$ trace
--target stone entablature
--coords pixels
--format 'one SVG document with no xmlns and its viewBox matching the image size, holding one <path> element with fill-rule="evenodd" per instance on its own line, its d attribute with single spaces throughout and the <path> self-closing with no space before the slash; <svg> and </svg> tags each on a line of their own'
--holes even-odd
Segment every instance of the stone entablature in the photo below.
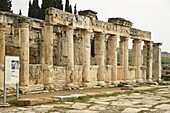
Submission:
<svg viewBox="0 0 170 113">
<path fill-rule="evenodd" d="M 120 82 L 144 82 L 161 81 L 161 79 L 160 44 L 153 43 L 151 40 L 151 33 L 147 31 L 143 31 L 132 27 L 133 23 L 122 18 L 109 18 L 107 22 L 93 19 L 97 13 L 90 10 L 80 11 L 78 16 L 53 8 L 48 8 L 46 11 L 46 20 L 41 20 L 22 16 L 5 12 L 0 12 L 0 45 L 2 46 L 0 49 L 0 74 L 3 75 L 3 70 L 4 56 L 8 55 L 13 56 L 19 56 L 21 61 L 20 78 L 20 85 L 25 86 L 38 84 L 42 84 L 48 88 L 57 88 L 61 89 L 66 86 L 73 87 L 78 87 L 83 86 L 92 87 L 96 85 L 104 86 L 108 84 L 116 84 Z M 133 66 L 129 66 L 128 45 L 129 39 L 133 39 L 132 60 Z M 0 75 L 0 87 L 2 87 L 3 79 Z M 144 42 L 143 52 L 141 52 L 143 40 Z M 118 53 L 120 61 L 118 66 Z M 93 48 L 94 56 L 91 55 Z M 120 40 L 118 45 L 118 39 Z M 119 53 L 117 49 L 117 48 L 119 48 Z"/>
<path fill-rule="evenodd" d="M 50 21 L 53 25 L 60 25 L 72 27 L 74 28 L 91 30 L 93 32 L 102 32 L 106 34 L 111 35 L 132 36 L 132 39 L 139 39 L 139 36 L 141 40 L 151 41 L 151 33 L 147 31 L 137 30 L 139 29 L 131 28 L 131 27 L 133 23 L 122 18 L 111 18 L 107 21 L 109 22 L 105 22 L 97 20 L 91 20 L 90 18 L 80 15 L 76 15 L 65 12 L 62 11 L 54 8 L 48 8 L 50 9 L 46 10 L 46 19 Z"/>
</svg>

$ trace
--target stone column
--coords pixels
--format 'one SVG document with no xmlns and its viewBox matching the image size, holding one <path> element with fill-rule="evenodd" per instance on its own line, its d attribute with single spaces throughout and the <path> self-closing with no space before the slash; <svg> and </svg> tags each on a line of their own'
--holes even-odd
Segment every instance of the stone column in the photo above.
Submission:
<svg viewBox="0 0 170 113">
<path fill-rule="evenodd" d="M 111 76 L 112 80 L 112 84 L 113 83 L 117 80 L 117 36 L 109 36 L 108 39 L 108 64 L 113 66 L 112 69 L 112 78 Z"/>
<path fill-rule="evenodd" d="M 98 66 L 97 76 L 98 78 L 99 84 L 103 83 L 105 80 L 105 35 L 101 33 L 96 33 L 95 36 L 95 45 L 94 43 L 95 47 L 95 64 L 99 65 Z"/>
<path fill-rule="evenodd" d="M 143 67 L 144 65 L 147 70 L 147 45 L 143 45 Z M 147 81 L 146 77 L 147 79 L 146 75 L 146 73 L 144 77 L 143 75 L 143 79 L 145 83 Z"/>
<path fill-rule="evenodd" d="M 20 24 L 19 22 L 20 28 L 20 37 L 21 41 L 20 48 L 20 85 L 23 86 L 28 86 L 29 84 L 29 22 L 26 20 L 21 20 Z"/>
<path fill-rule="evenodd" d="M 5 34 L 6 24 L 2 23 L 0 23 L 0 46 L 1 44 L 0 51 L 0 66 L 3 66 L 4 64 L 5 50 Z"/>
<path fill-rule="evenodd" d="M 149 42 L 145 42 L 146 48 L 147 48 L 146 55 L 146 68 L 147 66 L 146 73 L 146 78 L 148 82 L 152 82 L 152 71 L 153 57 L 153 42 L 151 41 Z"/>
<path fill-rule="evenodd" d="M 82 70 L 83 82 L 90 82 L 90 63 L 91 59 L 90 61 L 91 55 L 91 45 L 90 40 L 91 36 L 91 32 L 87 30 L 82 30 L 82 35 L 83 47 L 83 51 L 82 49 L 83 53 L 83 55 L 84 59 L 83 57 L 82 67 L 83 69 Z"/>
<path fill-rule="evenodd" d="M 57 38 L 57 57 L 56 62 L 57 60 L 56 65 L 59 66 L 61 65 L 61 54 L 62 56 L 61 52 L 62 54 L 61 44 L 62 38 L 61 37 L 61 33 L 58 33 L 56 34 Z"/>
<path fill-rule="evenodd" d="M 120 50 L 119 48 L 120 59 L 119 57 L 120 61 L 120 65 L 123 66 L 124 64 L 124 38 L 121 38 L 119 44 L 119 46 Z"/>
<path fill-rule="evenodd" d="M 120 38 L 120 65 L 122 65 L 124 70 L 124 80 L 128 80 L 128 38 Z"/>
<path fill-rule="evenodd" d="M 139 82 L 143 81 L 142 80 L 141 73 L 141 40 L 133 40 L 133 49 L 132 50 L 133 54 L 132 59 L 132 63 L 135 67 L 136 65 L 136 73 L 135 76 L 136 74 L 135 79 Z"/>
<path fill-rule="evenodd" d="M 42 47 L 42 63 L 44 67 L 43 76 L 43 82 L 46 87 L 50 86 L 53 82 L 53 27 L 50 23 L 46 23 L 42 30 L 42 36 L 43 40 Z"/>
<path fill-rule="evenodd" d="M 74 48 L 73 33 L 73 29 L 68 27 L 66 27 L 65 30 L 65 37 L 63 37 L 67 39 L 65 40 L 66 42 L 66 46 L 65 44 L 67 51 L 66 56 L 67 56 L 65 60 L 67 61 L 64 61 L 66 64 L 68 70 L 67 71 L 67 83 L 73 82 L 73 77 L 74 63 Z"/>
<path fill-rule="evenodd" d="M 161 47 L 162 43 L 154 43 L 153 46 L 153 80 L 157 82 L 161 82 L 161 68 L 162 70 L 161 63 L 161 52 L 160 45 Z"/>
</svg>

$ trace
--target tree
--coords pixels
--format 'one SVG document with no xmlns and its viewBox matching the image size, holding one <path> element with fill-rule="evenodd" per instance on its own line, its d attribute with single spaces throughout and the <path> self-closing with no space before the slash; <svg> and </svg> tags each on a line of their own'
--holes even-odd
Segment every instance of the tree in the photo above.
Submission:
<svg viewBox="0 0 170 113">
<path fill-rule="evenodd" d="M 63 7 L 62 0 L 55 0 L 55 7 L 58 9 L 63 10 Z"/>
<path fill-rule="evenodd" d="M 11 5 L 11 0 L 1 0 L 0 5 L 0 11 L 2 11 L 13 12 L 11 11 L 12 3 Z"/>
<path fill-rule="evenodd" d="M 65 6 L 65 10 L 66 12 L 70 12 L 70 9 L 69 0 L 66 0 Z"/>
<path fill-rule="evenodd" d="M 32 9 L 31 5 L 32 7 L 31 0 L 29 2 L 29 3 L 28 16 L 29 17 L 33 16 L 32 15 Z"/>
<path fill-rule="evenodd" d="M 69 12 L 72 13 L 72 6 L 70 4 L 69 8 Z"/>
<path fill-rule="evenodd" d="M 39 14 L 40 8 L 38 2 L 38 0 L 33 0 L 33 2 L 31 6 L 31 11 L 32 13 L 30 17 L 36 18 L 40 18 Z"/>
<path fill-rule="evenodd" d="M 56 7 L 55 0 L 42 0 L 41 11 L 41 19 L 45 19 L 45 10 L 50 7 Z"/>
<path fill-rule="evenodd" d="M 77 12 L 77 5 L 75 3 L 74 9 L 74 13 L 76 16 Z"/>
<path fill-rule="evenodd" d="M 22 12 L 20 8 L 19 13 L 19 15 L 22 15 Z"/>
</svg>

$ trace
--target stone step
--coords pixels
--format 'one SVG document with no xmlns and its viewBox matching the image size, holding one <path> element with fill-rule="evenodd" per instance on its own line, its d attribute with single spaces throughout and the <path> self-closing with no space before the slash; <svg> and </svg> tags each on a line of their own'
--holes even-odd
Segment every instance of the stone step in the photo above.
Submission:
<svg viewBox="0 0 170 113">
<path fill-rule="evenodd" d="M 16 104 L 20 106 L 27 106 L 39 104 L 50 102 L 53 102 L 55 100 L 51 98 L 35 98 L 33 99 L 19 99 L 15 101 L 15 105 Z"/>
</svg>

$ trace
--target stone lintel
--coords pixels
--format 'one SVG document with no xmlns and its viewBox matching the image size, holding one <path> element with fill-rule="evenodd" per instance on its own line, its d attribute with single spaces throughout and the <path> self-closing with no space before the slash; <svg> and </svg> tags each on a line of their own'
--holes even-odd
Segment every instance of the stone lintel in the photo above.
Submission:
<svg viewBox="0 0 170 113">
<path fill-rule="evenodd" d="M 108 22 L 111 23 L 116 24 L 114 25 L 119 25 L 128 27 L 132 27 L 133 23 L 129 21 L 122 18 L 109 18 Z"/>
<path fill-rule="evenodd" d="M 82 10 L 84 11 L 79 11 L 78 14 L 84 16 L 88 16 L 86 17 L 92 18 L 96 17 L 97 12 L 90 10 Z"/>
</svg>

